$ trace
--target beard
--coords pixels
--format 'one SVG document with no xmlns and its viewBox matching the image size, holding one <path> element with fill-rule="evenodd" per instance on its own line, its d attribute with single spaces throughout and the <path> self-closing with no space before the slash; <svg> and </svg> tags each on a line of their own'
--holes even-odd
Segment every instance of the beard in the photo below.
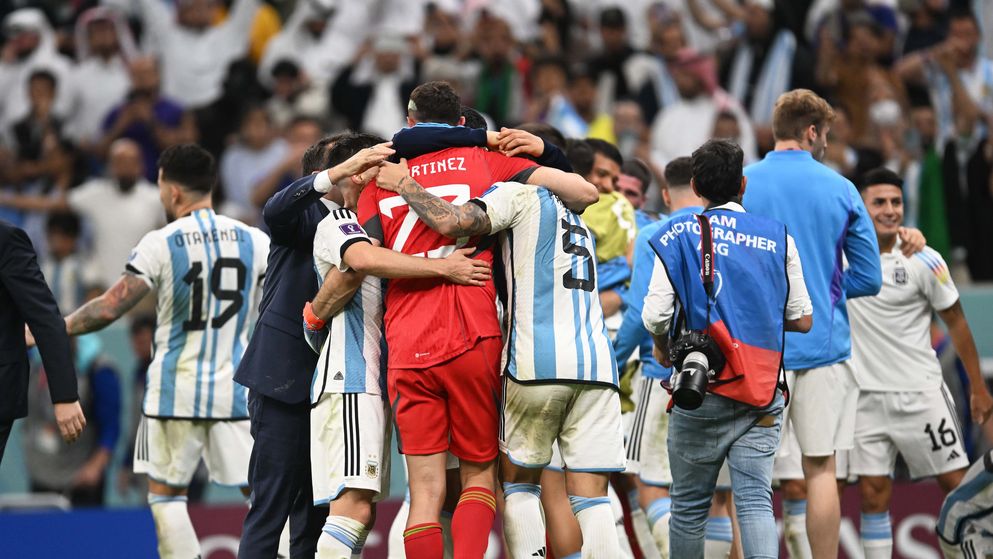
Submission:
<svg viewBox="0 0 993 559">
<path fill-rule="evenodd" d="M 137 184 L 138 180 L 137 178 L 126 177 L 128 178 L 118 178 L 117 181 L 118 190 L 124 194 L 128 194 L 132 192 Z"/>
<path fill-rule="evenodd" d="M 814 141 L 811 145 L 811 153 L 813 157 L 816 161 L 823 161 L 824 156 L 826 151 L 826 142 L 819 139 Z"/>
</svg>

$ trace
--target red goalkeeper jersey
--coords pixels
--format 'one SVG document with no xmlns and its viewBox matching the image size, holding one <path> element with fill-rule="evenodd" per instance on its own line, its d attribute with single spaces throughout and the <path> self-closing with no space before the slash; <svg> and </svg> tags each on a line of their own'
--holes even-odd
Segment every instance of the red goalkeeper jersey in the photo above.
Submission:
<svg viewBox="0 0 993 559">
<path fill-rule="evenodd" d="M 461 354 L 473 347 L 479 339 L 502 335 L 495 310 L 496 291 L 492 281 L 481 287 L 456 285 L 435 279 L 395 279 L 389 281 L 385 301 L 386 305 L 385 322 L 390 367 L 412 369 L 429 367 Z M 408 161 L 411 177 L 433 194 L 458 205 L 482 195 L 493 183 L 514 180 L 524 183 L 537 164 L 526 159 L 512 158 L 480 148 L 456 147 L 420 156 Z M 371 184 L 363 191 L 358 203 L 358 218 L 369 235 L 380 239 L 385 247 L 410 255 L 429 257 L 443 257 L 464 246 L 477 246 L 481 239 L 453 239 L 437 233 L 421 221 L 401 196 Z M 474 257 L 493 263 L 492 249 L 487 248 Z"/>
</svg>

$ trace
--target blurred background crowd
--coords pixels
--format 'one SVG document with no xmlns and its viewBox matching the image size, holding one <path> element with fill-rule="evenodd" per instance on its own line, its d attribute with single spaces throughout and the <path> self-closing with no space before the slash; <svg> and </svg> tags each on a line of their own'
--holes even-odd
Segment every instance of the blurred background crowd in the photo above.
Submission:
<svg viewBox="0 0 993 559">
<path fill-rule="evenodd" d="M 264 201 L 299 175 L 302 152 L 326 133 L 348 128 L 390 136 L 405 124 L 408 94 L 418 83 L 448 80 L 493 129 L 537 122 L 553 125 L 567 138 L 594 138 L 615 145 L 624 159 L 642 161 L 611 174 L 601 191 L 613 190 L 633 205 L 638 222 L 666 212 L 660 192 L 665 165 L 713 137 L 737 138 L 750 163 L 772 148 L 771 117 L 774 100 L 797 86 L 812 89 L 830 101 L 838 112 L 823 161 L 856 182 L 864 171 L 884 164 L 905 178 L 906 217 L 949 262 L 957 283 L 993 281 L 993 42 L 983 30 L 993 30 L 993 2 L 976 0 L 173 0 L 10 0 L 0 4 L 0 217 L 26 228 L 42 257 L 43 268 L 65 314 L 115 281 L 140 237 L 165 223 L 155 184 L 156 157 L 166 146 L 195 140 L 217 156 L 222 180 L 217 195 L 220 212 L 259 225 Z M 137 312 L 130 333 L 135 358 L 134 395 L 122 395 L 122 377 L 102 355 L 99 339 L 85 337 L 76 342 L 85 405 L 97 426 L 63 463 L 47 459 L 58 441 L 45 391 L 38 387 L 22 440 L 32 487 L 70 494 L 75 502 L 102 502 L 105 474 L 117 448 L 133 441 L 122 402 L 139 401 L 154 319 Z"/>
</svg>

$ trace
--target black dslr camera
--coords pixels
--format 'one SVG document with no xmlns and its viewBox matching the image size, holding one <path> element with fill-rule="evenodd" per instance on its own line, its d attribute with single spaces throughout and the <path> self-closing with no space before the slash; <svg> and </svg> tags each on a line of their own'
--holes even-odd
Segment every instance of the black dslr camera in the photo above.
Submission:
<svg viewBox="0 0 993 559">
<path fill-rule="evenodd" d="M 701 405 L 709 383 L 725 367 L 726 359 L 713 338 L 703 331 L 693 330 L 683 334 L 670 343 L 669 352 L 674 371 L 670 380 L 672 395 L 675 405 L 683 409 L 691 410 L 696 409 Z"/>
</svg>

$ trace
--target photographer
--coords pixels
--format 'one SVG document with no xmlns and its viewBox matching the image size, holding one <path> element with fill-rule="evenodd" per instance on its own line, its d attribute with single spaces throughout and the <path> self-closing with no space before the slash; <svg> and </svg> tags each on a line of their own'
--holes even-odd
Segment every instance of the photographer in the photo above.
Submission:
<svg viewBox="0 0 993 559">
<path fill-rule="evenodd" d="M 669 387 L 676 407 L 671 412 L 668 446 L 673 483 L 671 489 L 670 556 L 689 559 L 704 557 L 705 522 L 721 464 L 728 460 L 746 557 L 777 557 L 779 545 L 772 509 L 771 477 L 775 454 L 779 444 L 784 399 L 779 390 L 785 330 L 805 332 L 812 326 L 812 308 L 803 280 L 801 263 L 792 238 L 780 222 L 746 213 L 739 202 L 747 184 L 742 174 L 743 151 L 736 144 L 725 140 L 711 140 L 696 150 L 692 157 L 692 188 L 706 203 L 704 214 L 672 219 L 650 242 L 657 256 L 642 316 L 655 341 L 655 357 L 674 370 Z"/>
</svg>

